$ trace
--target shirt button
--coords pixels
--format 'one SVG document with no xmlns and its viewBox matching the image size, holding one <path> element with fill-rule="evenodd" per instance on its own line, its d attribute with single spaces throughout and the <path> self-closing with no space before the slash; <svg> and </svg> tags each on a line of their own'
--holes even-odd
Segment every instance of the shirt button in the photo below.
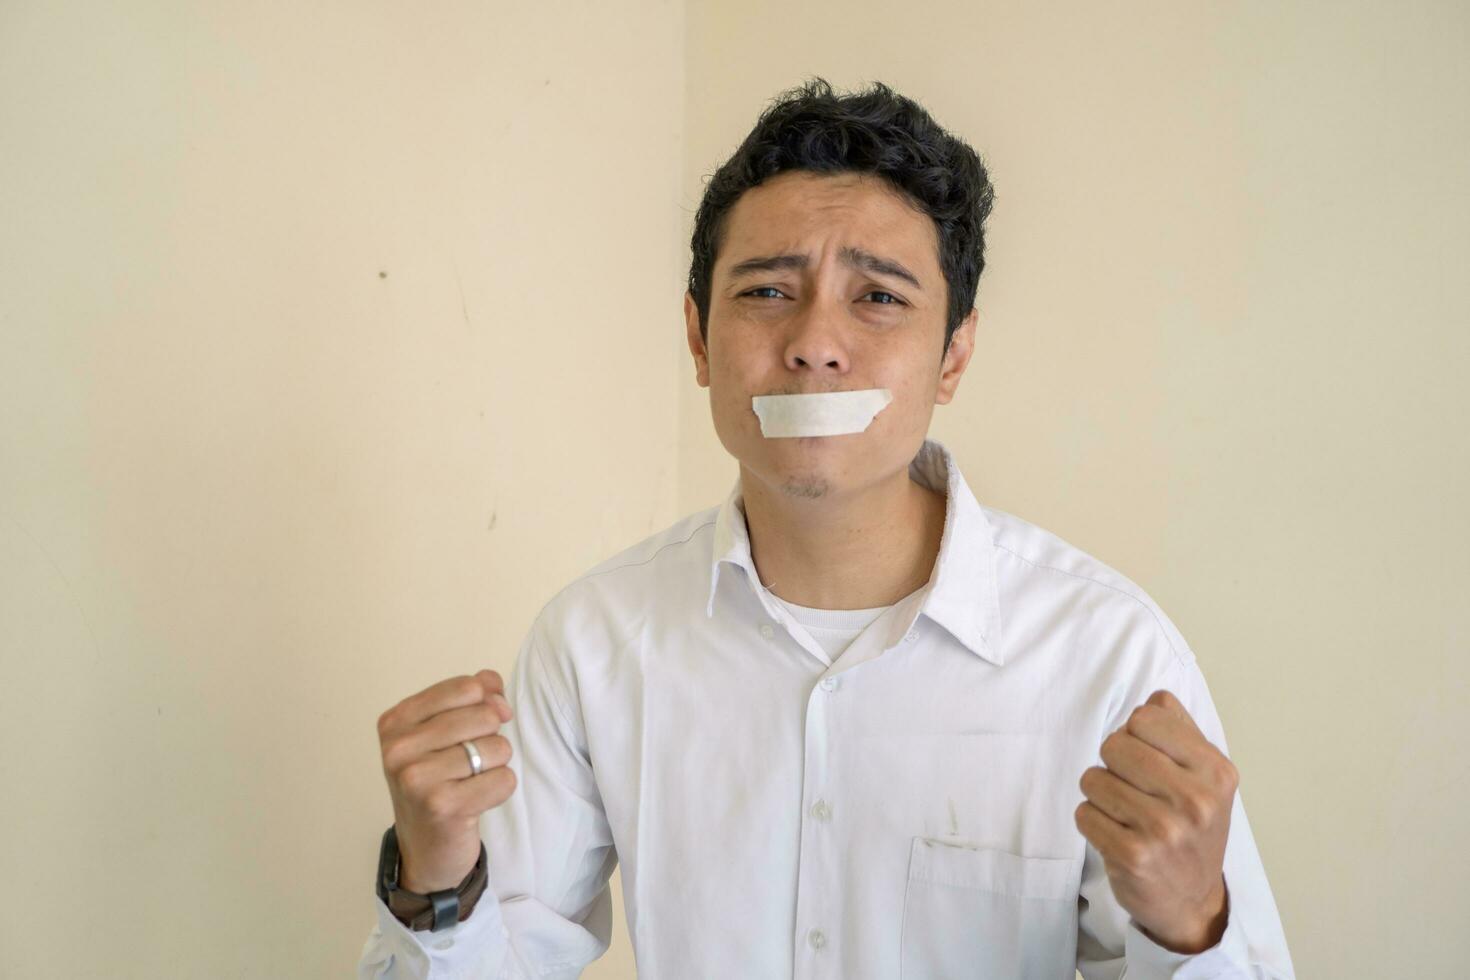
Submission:
<svg viewBox="0 0 1470 980">
<path fill-rule="evenodd" d="M 434 943 L 434 948 L 440 950 L 447 950 L 451 948 L 454 942 L 453 939 L 445 938 Z"/>
<path fill-rule="evenodd" d="M 829 692 L 836 690 L 840 681 L 835 677 L 826 677 L 820 683 L 822 689 Z"/>
<path fill-rule="evenodd" d="M 814 949 L 819 949 L 825 946 L 826 940 L 824 935 L 820 929 L 812 929 L 809 933 L 809 943 Z"/>
<path fill-rule="evenodd" d="M 774 630 L 770 624 L 761 624 L 760 629 L 761 635 L 768 640 L 772 638 L 774 634 Z"/>
<path fill-rule="evenodd" d="M 811 815 L 816 819 L 824 821 L 829 818 L 831 811 L 829 806 L 825 800 L 818 800 L 810 809 Z"/>
<path fill-rule="evenodd" d="M 906 635 L 905 639 L 909 642 L 917 641 L 918 637 L 918 632 L 915 630 L 910 630 Z"/>
</svg>

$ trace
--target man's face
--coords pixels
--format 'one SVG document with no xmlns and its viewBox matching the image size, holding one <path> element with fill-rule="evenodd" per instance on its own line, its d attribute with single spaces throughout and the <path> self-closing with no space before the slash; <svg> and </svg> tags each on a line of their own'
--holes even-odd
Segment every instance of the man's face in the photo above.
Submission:
<svg viewBox="0 0 1470 980">
<path fill-rule="evenodd" d="M 700 386 L 709 388 L 715 431 L 727 451 L 774 490 L 790 496 L 809 497 L 859 489 L 906 467 L 926 437 L 934 406 L 950 401 L 971 352 L 976 313 L 973 309 L 957 330 L 941 365 L 947 298 L 933 219 L 907 205 L 879 178 L 858 174 L 822 175 L 792 170 L 744 193 L 727 215 L 726 233 L 712 272 L 707 347 L 700 337 L 697 311 L 691 293 L 685 296 L 686 328 Z M 823 437 L 764 438 L 751 396 L 868 389 L 889 388 L 893 398 L 863 432 Z M 845 251 L 856 250 L 894 268 L 846 261 Z M 796 256 L 775 267 L 741 269 L 750 262 L 780 256 Z"/>
</svg>

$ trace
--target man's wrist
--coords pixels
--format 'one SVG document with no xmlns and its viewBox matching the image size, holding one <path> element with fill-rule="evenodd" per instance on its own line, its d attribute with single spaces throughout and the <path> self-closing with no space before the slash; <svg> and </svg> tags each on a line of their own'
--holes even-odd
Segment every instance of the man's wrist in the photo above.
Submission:
<svg viewBox="0 0 1470 980">
<path fill-rule="evenodd" d="M 432 929 L 434 920 L 434 909 L 431 895 L 412 892 L 400 886 L 388 890 L 386 902 L 391 914 L 408 928 L 417 931 L 428 931 Z M 482 842 L 476 864 L 455 889 L 458 905 L 457 921 L 462 922 L 469 917 L 487 887 L 488 877 L 486 852 Z"/>
<path fill-rule="evenodd" d="M 1194 926 L 1167 935 L 1155 933 L 1139 924 L 1139 930 L 1153 942 L 1162 948 L 1171 952 L 1191 955 L 1203 952 L 1219 944 L 1227 928 L 1229 919 L 1229 892 L 1222 873 L 1219 884 L 1206 913 L 1199 918 Z"/>
</svg>

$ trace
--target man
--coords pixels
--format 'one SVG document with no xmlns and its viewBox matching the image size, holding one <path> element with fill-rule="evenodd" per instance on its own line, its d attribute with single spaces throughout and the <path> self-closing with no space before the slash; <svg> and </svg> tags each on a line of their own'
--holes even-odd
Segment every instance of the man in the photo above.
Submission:
<svg viewBox="0 0 1470 980">
<path fill-rule="evenodd" d="M 696 220 L 685 321 L 698 384 L 708 388 L 717 437 L 739 463 L 739 477 L 724 505 L 697 513 L 592 568 L 543 606 L 520 649 L 507 691 L 493 670 L 438 683 L 385 711 L 378 725 L 396 824 L 386 839 L 377 919 L 360 961 L 360 977 L 575 977 L 610 944 L 610 874 L 619 860 L 639 977 L 999 977 L 1275 977 L 1293 976 L 1280 921 L 1240 800 L 1219 719 L 1193 654 L 1168 618 L 1135 583 L 1051 534 L 977 502 L 948 450 L 926 436 L 934 406 L 950 402 L 973 353 L 983 229 L 994 195 L 979 156 L 887 86 L 840 98 L 819 78 L 769 107 L 739 150 L 711 179 Z"/>
</svg>

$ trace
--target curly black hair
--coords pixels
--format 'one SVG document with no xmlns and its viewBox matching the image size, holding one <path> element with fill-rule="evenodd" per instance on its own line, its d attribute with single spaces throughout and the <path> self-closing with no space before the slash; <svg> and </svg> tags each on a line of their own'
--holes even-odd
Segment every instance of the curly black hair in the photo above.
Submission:
<svg viewBox="0 0 1470 980">
<path fill-rule="evenodd" d="M 782 171 L 801 170 L 824 174 L 851 172 L 881 176 L 935 223 L 948 301 L 944 348 L 947 352 L 953 333 L 973 306 L 984 264 L 984 223 L 993 206 L 994 190 L 981 157 L 967 143 L 942 129 L 922 106 L 876 81 L 868 90 L 837 96 L 825 79 L 814 77 L 774 98 L 736 151 L 709 179 L 695 219 L 688 286 L 698 310 L 702 338 L 707 342 L 712 273 L 728 213 L 743 193 Z"/>
</svg>

